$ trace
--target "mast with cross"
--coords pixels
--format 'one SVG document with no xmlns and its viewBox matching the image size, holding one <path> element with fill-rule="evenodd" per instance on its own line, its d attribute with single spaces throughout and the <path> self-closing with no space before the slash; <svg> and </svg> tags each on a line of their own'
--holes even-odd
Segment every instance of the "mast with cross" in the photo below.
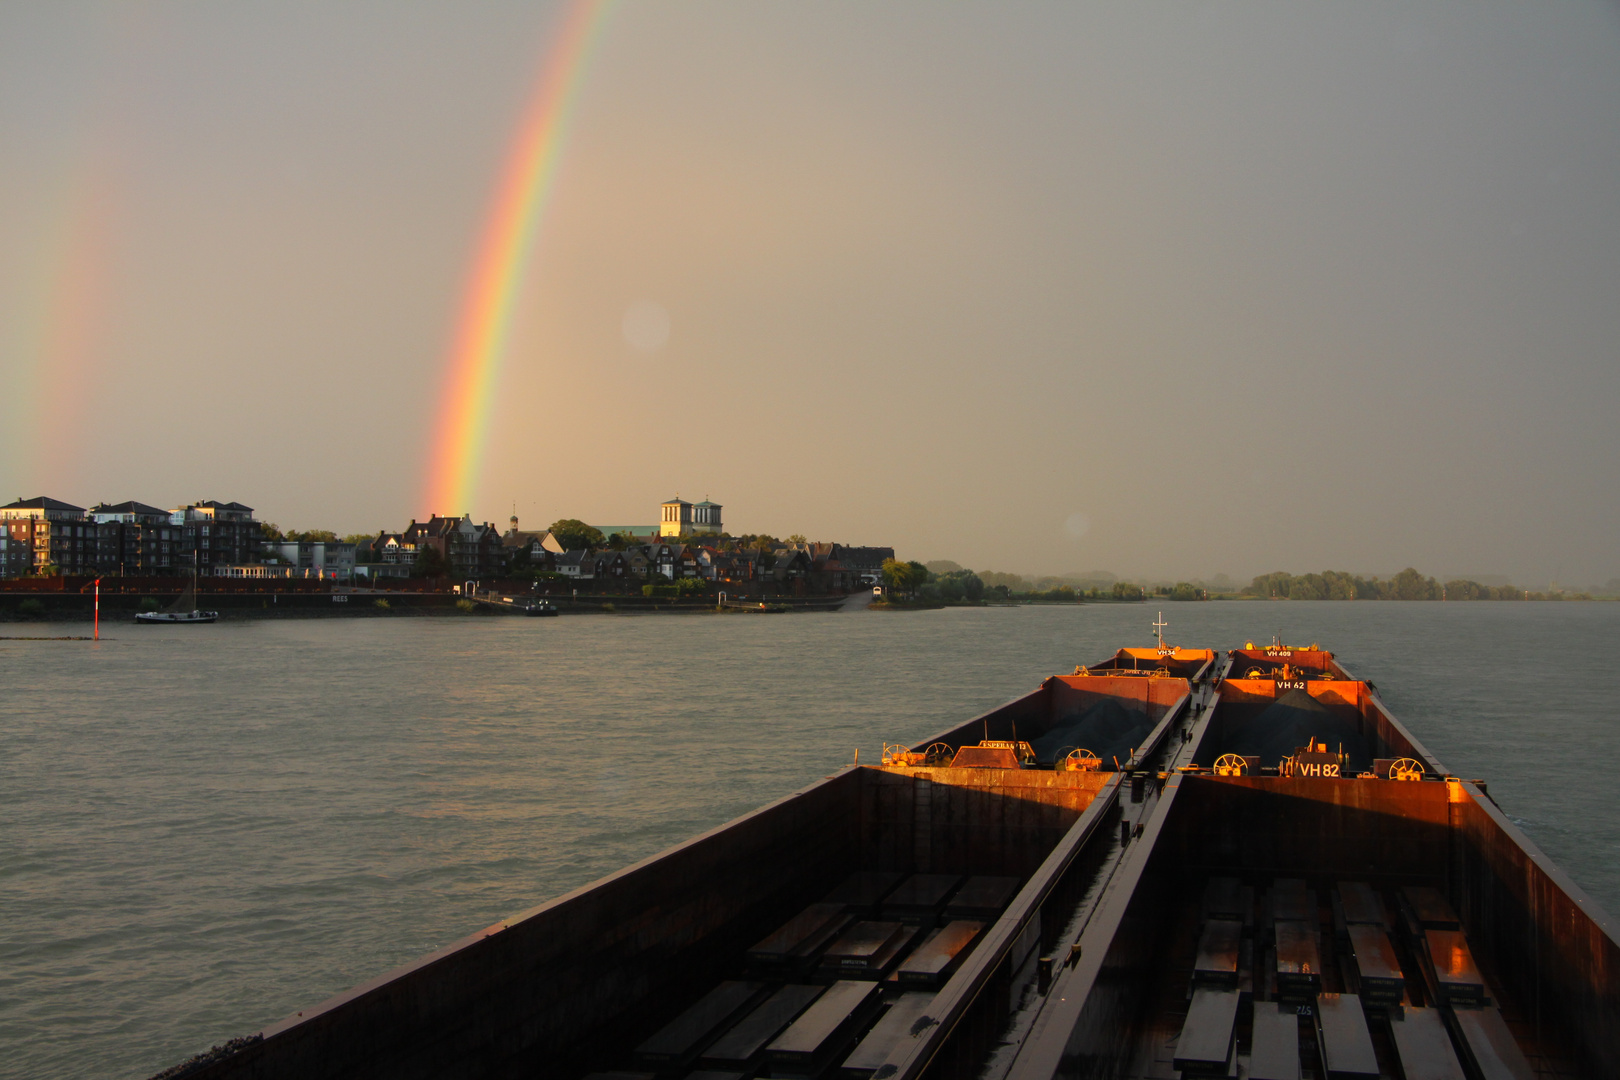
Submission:
<svg viewBox="0 0 1620 1080">
<path fill-rule="evenodd" d="M 1169 625 L 1163 619 L 1162 611 L 1160 611 L 1156 622 L 1151 624 L 1156 630 L 1158 645 L 1158 652 L 1162 655 L 1167 652 L 1164 642 L 1163 633 L 1163 629 Z"/>
</svg>

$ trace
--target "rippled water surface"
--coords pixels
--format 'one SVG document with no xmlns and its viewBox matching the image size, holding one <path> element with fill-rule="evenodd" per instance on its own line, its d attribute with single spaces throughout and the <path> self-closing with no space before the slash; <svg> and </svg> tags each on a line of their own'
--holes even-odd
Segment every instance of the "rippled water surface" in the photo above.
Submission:
<svg viewBox="0 0 1620 1080">
<path fill-rule="evenodd" d="M 405 618 L 240 622 L 200 627 L 113 627 L 102 643 L 0 640 L 0 1077 L 145 1076 L 211 1044 L 248 1031 L 816 780 L 885 741 L 914 741 L 1034 687 L 1045 676 L 1150 640 L 1154 607 L 1102 606 L 734 617 Z M 1290 642 L 1320 641 L 1360 677 L 1376 680 L 1389 707 L 1456 773 L 1487 778 L 1500 805 L 1603 906 L 1620 911 L 1620 740 L 1614 728 L 1620 685 L 1620 603 L 1284 603 L 1167 604 L 1171 640 L 1222 649 L 1280 632 Z M 0 634 L 84 633 L 84 626 L 0 625 Z"/>
</svg>

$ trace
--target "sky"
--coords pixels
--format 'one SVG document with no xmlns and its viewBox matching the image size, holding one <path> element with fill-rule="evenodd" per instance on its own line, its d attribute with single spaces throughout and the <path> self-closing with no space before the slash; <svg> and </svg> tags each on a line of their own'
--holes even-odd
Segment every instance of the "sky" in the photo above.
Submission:
<svg viewBox="0 0 1620 1080">
<path fill-rule="evenodd" d="M 465 505 L 432 505 L 449 370 L 503 176 L 575 4 L 136 3 L 0 5 L 0 494 L 92 502 L 238 500 L 286 528 L 396 529 L 436 511 L 538 528 L 558 518 L 650 525 L 669 496 L 720 501 L 728 530 L 895 546 L 900 556 L 1026 573 L 1238 578 L 1276 569 L 1509 576 L 1518 583 L 1602 582 L 1620 573 L 1620 7 L 1613 3 L 1093 4 L 616 3 L 577 70 L 552 182 L 526 242 Z"/>
</svg>

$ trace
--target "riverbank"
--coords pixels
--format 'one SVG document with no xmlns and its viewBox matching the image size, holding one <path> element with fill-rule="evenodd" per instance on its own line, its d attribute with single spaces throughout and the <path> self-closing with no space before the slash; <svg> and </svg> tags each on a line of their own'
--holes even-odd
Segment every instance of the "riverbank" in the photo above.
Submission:
<svg viewBox="0 0 1620 1080">
<path fill-rule="evenodd" d="M 198 594 L 198 607 L 219 612 L 222 621 L 298 618 L 409 618 L 432 617 L 462 618 L 523 617 L 520 598 L 510 605 L 470 599 L 448 592 L 350 591 L 326 593 Z M 635 593 L 541 597 L 566 615 L 697 614 L 775 614 L 836 611 L 861 606 L 862 595 L 821 597 L 773 597 L 758 601 L 728 601 L 721 607 L 713 597 L 681 598 L 646 597 Z M 0 595 L 0 624 L 19 625 L 53 622 L 89 622 L 95 618 L 95 597 L 74 592 Z M 133 623 L 134 613 L 159 607 L 152 599 L 132 594 L 103 595 L 99 606 L 103 623 Z"/>
</svg>

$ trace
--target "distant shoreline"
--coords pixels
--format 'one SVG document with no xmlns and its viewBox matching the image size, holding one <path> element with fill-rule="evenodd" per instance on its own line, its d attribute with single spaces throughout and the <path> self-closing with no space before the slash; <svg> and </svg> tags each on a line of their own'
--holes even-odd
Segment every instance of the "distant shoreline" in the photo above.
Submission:
<svg viewBox="0 0 1620 1080">
<path fill-rule="evenodd" d="M 778 597 L 729 603 L 722 609 L 712 597 L 681 599 L 635 595 L 541 596 L 565 615 L 661 615 L 830 613 L 859 607 L 881 612 L 935 611 L 950 608 L 1071 607 L 1219 602 L 1296 602 L 1284 597 L 1216 594 L 1207 600 L 1187 601 L 1161 596 L 1132 599 L 1053 600 L 1042 597 L 959 602 L 875 600 L 862 604 L 863 593 L 823 597 Z M 199 595 L 198 604 L 202 609 L 219 611 L 222 621 L 300 618 L 470 618 L 524 617 L 518 606 L 505 608 L 482 602 L 466 611 L 467 600 L 451 592 L 375 592 Z M 85 593 L 0 593 L 0 625 L 58 622 L 92 622 L 95 600 Z M 101 620 L 106 625 L 132 624 L 143 598 L 132 595 L 116 594 L 101 597 Z M 1554 603 L 1615 601 L 1613 597 L 1535 595 L 1531 600 L 1487 600 L 1492 603 Z M 1318 601 L 1324 603 L 1477 603 L 1482 601 Z"/>
<path fill-rule="evenodd" d="M 525 618 L 519 605 L 508 607 L 472 601 L 450 592 L 412 593 L 390 592 L 289 594 L 200 594 L 196 600 L 200 609 L 218 611 L 222 621 L 301 618 Z M 565 615 L 773 614 L 835 611 L 861 599 L 861 594 L 828 597 L 772 598 L 751 602 L 729 602 L 723 610 L 712 598 L 686 599 L 602 594 L 586 596 L 541 596 Z M 95 617 L 93 597 L 76 593 L 0 594 L 0 624 L 24 625 L 53 622 L 91 622 Z M 109 625 L 134 625 L 134 614 L 142 609 L 141 597 L 129 595 L 102 596 L 101 623 Z M 31 600 L 36 607 L 23 608 Z"/>
</svg>

